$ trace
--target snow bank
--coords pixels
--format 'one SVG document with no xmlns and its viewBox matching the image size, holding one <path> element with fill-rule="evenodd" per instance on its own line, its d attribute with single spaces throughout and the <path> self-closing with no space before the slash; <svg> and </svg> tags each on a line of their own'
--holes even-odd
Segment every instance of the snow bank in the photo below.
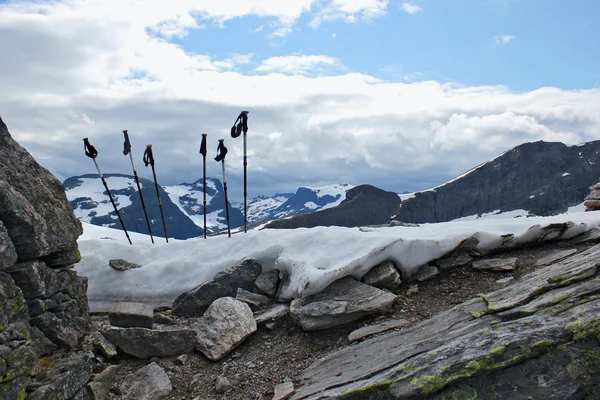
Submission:
<svg viewBox="0 0 600 400">
<path fill-rule="evenodd" d="M 484 252 L 494 249 L 506 242 L 504 235 L 514 234 L 514 243 L 523 243 L 538 240 L 546 234 L 542 229 L 552 223 L 574 222 L 561 237 L 568 238 L 600 226 L 600 212 L 575 212 L 551 217 L 485 219 L 429 224 L 413 227 L 352 228 L 332 227 L 303 228 L 291 230 L 255 230 L 237 234 L 229 238 L 225 235 L 205 239 L 171 240 L 168 244 L 158 240 L 153 246 L 147 236 L 132 233 L 133 247 L 128 244 L 122 231 L 84 224 L 84 233 L 78 241 L 83 260 L 75 266 L 79 274 L 89 277 L 88 295 L 91 311 L 106 311 L 117 301 L 125 300 L 146 302 L 155 306 L 170 305 L 178 295 L 202 283 L 209 281 L 218 272 L 235 264 L 245 257 L 254 257 L 262 263 L 264 268 L 278 268 L 290 273 L 290 283 L 281 294 L 290 299 L 319 292 L 334 281 L 348 275 L 359 279 L 372 267 L 388 259 L 394 260 L 406 277 L 415 274 L 421 266 L 450 252 L 463 240 L 472 236 L 479 240 L 478 250 Z M 140 264 L 143 268 L 118 273 L 108 266 L 108 260 L 121 258 Z M 557 238 L 557 233 L 549 236 L 545 240 Z"/>
</svg>

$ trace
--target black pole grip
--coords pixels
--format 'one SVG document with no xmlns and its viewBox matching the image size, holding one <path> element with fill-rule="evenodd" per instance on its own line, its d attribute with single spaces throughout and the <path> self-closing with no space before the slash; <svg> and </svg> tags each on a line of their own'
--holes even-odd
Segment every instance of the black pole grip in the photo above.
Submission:
<svg viewBox="0 0 600 400">
<path fill-rule="evenodd" d="M 124 147 L 123 154 L 126 155 L 130 153 L 131 151 L 131 146 L 127 130 L 123 130 L 122 133 L 123 131 L 125 141 L 124 142 Z"/>
<path fill-rule="evenodd" d="M 153 156 L 152 147 L 152 145 L 150 144 L 146 146 L 146 149 L 143 156 L 143 161 L 146 167 L 149 165 L 150 165 L 154 166 L 155 164 Z"/>
<path fill-rule="evenodd" d="M 199 153 L 206 157 L 207 154 L 207 144 L 206 142 L 207 138 L 207 134 L 202 134 L 202 139 Z"/>
<path fill-rule="evenodd" d="M 89 158 L 95 159 L 98 155 L 98 153 L 95 147 L 89 143 L 88 137 L 83 139 L 84 143 L 84 149 L 86 156 L 91 157 Z"/>
</svg>

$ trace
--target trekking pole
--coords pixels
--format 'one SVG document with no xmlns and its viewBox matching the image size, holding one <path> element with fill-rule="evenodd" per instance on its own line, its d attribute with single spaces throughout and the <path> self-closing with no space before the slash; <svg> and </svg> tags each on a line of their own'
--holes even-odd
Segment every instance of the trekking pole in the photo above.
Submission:
<svg viewBox="0 0 600 400">
<path fill-rule="evenodd" d="M 129 236 L 114 200 L 106 182 L 101 172 L 96 159 L 98 153 L 94 146 L 90 145 L 88 138 L 84 138 L 84 149 L 86 156 L 91 157 L 97 169 L 102 182 L 105 188 L 120 222 L 128 240 L 129 244 L 132 245 L 132 242 Z"/>
<path fill-rule="evenodd" d="M 155 184 L 158 201 L 160 211 L 164 229 L 166 242 L 168 243 L 168 238 L 167 229 L 163 212 L 162 203 L 160 196 L 159 190 L 159 186 L 157 180 L 155 169 L 155 162 L 153 157 L 152 146 L 151 144 L 148 144 L 144 153 L 143 160 L 146 167 L 151 164 Z"/>
<path fill-rule="evenodd" d="M 152 243 L 154 242 L 151 225 L 146 209 L 145 203 L 143 198 L 142 191 L 137 172 L 135 168 L 131 150 L 131 146 L 127 130 L 123 130 L 124 138 L 125 138 L 123 154 L 125 155 L 129 154 L 132 167 L 134 173 L 134 177 L 138 190 L 140 197 L 143 210 L 149 231 Z"/>
<path fill-rule="evenodd" d="M 242 111 L 236 120 L 234 124 L 231 129 L 231 136 L 235 138 L 239 137 L 242 131 L 244 132 L 243 139 L 243 157 L 244 179 L 244 232 L 247 232 L 247 134 L 248 128 L 247 123 L 248 115 L 249 111 Z"/>
<path fill-rule="evenodd" d="M 206 204 L 206 164 L 207 146 L 206 142 L 207 138 L 207 134 L 202 134 L 202 138 L 200 150 L 200 154 L 202 154 L 203 158 L 203 189 L 204 205 L 203 209 L 204 213 L 204 232 L 203 234 L 205 240 L 207 236 L 206 233 L 207 227 Z"/>
<path fill-rule="evenodd" d="M 227 224 L 228 232 L 228 236 L 231 237 L 230 226 L 230 220 L 228 204 L 227 185 L 226 181 L 225 166 L 225 157 L 227 153 L 227 149 L 224 145 L 224 139 L 219 139 L 219 144 L 217 150 L 217 156 L 215 157 L 215 161 L 223 163 L 222 164 L 223 181 L 225 200 L 225 205 Z"/>
</svg>

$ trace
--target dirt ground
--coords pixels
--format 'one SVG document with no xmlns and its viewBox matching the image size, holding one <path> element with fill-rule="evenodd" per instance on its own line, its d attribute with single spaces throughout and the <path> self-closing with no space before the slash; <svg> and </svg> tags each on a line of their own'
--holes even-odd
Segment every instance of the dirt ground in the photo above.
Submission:
<svg viewBox="0 0 600 400">
<path fill-rule="evenodd" d="M 223 360 L 216 362 L 210 361 L 197 352 L 188 355 L 184 365 L 175 357 L 153 359 L 167 371 L 174 389 L 166 399 L 229 400 L 272 399 L 274 386 L 290 379 L 297 387 L 300 383 L 300 375 L 311 363 L 329 353 L 344 347 L 355 345 L 348 341 L 349 333 L 362 326 L 399 318 L 408 320 L 412 324 L 435 315 L 480 294 L 487 293 L 515 283 L 524 275 L 536 268 L 535 262 L 552 250 L 571 248 L 582 250 L 598 243 L 594 241 L 582 244 L 562 242 L 510 251 L 489 256 L 493 258 L 518 257 L 520 267 L 514 272 L 481 272 L 465 267 L 442 272 L 431 280 L 418 283 L 418 293 L 411 296 L 405 295 L 411 284 L 404 284 L 395 292 L 399 297 L 392 310 L 384 315 L 371 316 L 352 323 L 322 331 L 306 332 L 289 320 L 279 321 L 270 330 L 263 326 Z M 125 398 L 118 392 L 118 386 L 126 375 L 148 364 L 151 360 L 138 360 L 125 355 L 120 355 L 109 361 L 110 364 L 118 363 L 123 365 L 107 398 L 113 400 Z M 218 376 L 225 376 L 231 384 L 231 389 L 224 393 L 217 393 L 215 383 Z M 92 317 L 97 330 L 108 323 L 107 315 L 97 314 Z M 513 276 L 504 284 L 496 281 Z M 102 370 L 106 365 L 106 361 L 97 368 Z"/>
</svg>

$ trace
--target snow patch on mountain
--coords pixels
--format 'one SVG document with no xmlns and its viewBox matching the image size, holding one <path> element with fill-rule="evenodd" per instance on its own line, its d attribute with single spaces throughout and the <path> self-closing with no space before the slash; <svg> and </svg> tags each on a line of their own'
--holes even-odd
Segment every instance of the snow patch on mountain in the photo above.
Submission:
<svg viewBox="0 0 600 400">
<path fill-rule="evenodd" d="M 87 199 L 78 203 L 74 211 L 77 218 L 85 222 L 90 222 L 93 217 L 99 215 L 109 215 L 113 219 L 118 219 L 114 212 L 114 208 L 103 184 L 101 180 L 97 178 L 80 178 L 80 185 L 66 191 L 67 198 L 70 202 L 79 199 Z M 109 189 L 118 208 L 124 208 L 132 204 L 129 196 L 138 189 L 134 180 L 124 177 L 104 177 Z M 129 194 L 120 194 L 125 189 L 132 189 L 129 191 L 125 190 Z"/>
</svg>

